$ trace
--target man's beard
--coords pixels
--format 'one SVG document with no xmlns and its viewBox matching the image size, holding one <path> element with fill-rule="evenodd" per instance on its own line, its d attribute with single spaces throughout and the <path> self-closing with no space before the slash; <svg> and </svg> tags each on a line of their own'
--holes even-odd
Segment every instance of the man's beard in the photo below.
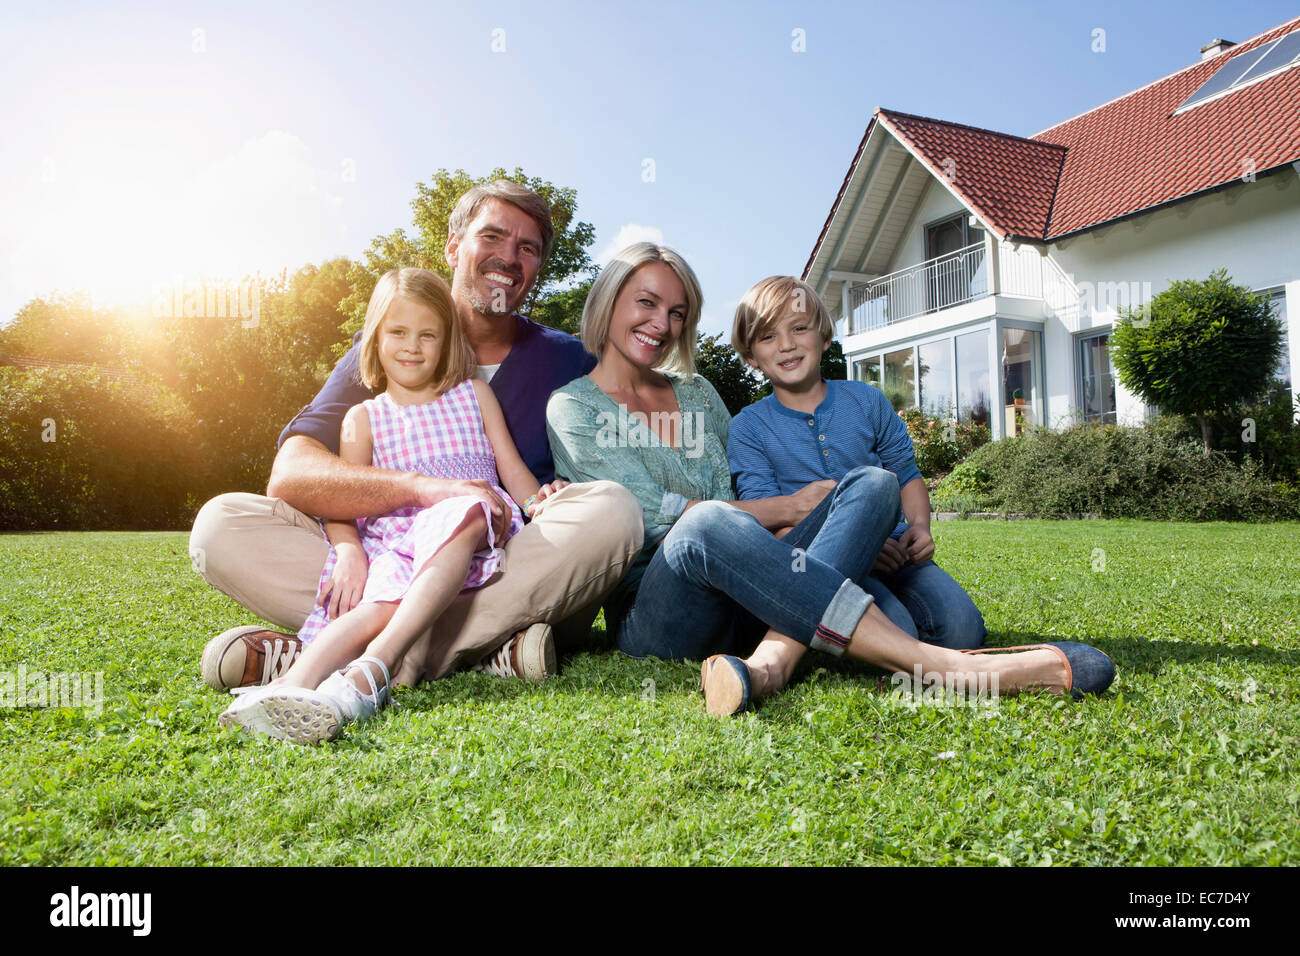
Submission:
<svg viewBox="0 0 1300 956">
<path fill-rule="evenodd" d="M 493 300 L 497 296 L 483 296 L 478 288 L 471 287 L 466 294 L 465 298 L 473 311 L 479 314 L 491 316 L 501 316 L 511 314 L 504 297 L 501 297 L 501 309 L 493 309 Z"/>
<path fill-rule="evenodd" d="M 503 290 L 497 287 L 500 294 L 495 293 L 485 297 L 476 282 L 470 282 L 465 297 L 471 308 L 477 313 L 490 316 L 510 315 L 512 311 Z M 486 271 L 495 271 L 514 278 L 517 283 L 523 283 L 523 276 L 514 274 L 516 270 L 498 266 L 495 260 L 485 264 L 476 279 Z M 493 308 L 498 299 L 500 303 L 500 308 Z"/>
</svg>

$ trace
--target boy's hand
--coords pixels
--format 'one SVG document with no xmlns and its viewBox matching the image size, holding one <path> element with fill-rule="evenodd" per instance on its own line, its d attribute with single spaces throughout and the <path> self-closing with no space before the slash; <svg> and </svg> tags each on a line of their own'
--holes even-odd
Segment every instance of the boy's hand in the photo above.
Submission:
<svg viewBox="0 0 1300 956">
<path fill-rule="evenodd" d="M 892 538 L 886 538 L 874 565 L 871 570 L 873 574 L 889 575 L 894 573 L 908 561 L 908 553 L 900 541 Z"/>
<path fill-rule="evenodd" d="M 359 604 L 366 584 L 368 568 L 368 559 L 362 547 L 348 543 L 337 546 L 336 562 L 330 578 L 322 587 L 317 598 L 317 604 L 328 604 L 328 619 L 333 620 L 349 611 Z"/>
<path fill-rule="evenodd" d="M 908 557 L 914 564 L 920 565 L 931 559 L 935 552 L 935 543 L 928 529 L 917 525 L 909 525 L 900 538 L 899 542 L 905 550 Z"/>
</svg>

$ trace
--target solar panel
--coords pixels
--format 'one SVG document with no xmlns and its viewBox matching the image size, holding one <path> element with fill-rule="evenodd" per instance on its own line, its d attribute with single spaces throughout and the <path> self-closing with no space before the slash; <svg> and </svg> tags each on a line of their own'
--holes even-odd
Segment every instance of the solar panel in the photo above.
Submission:
<svg viewBox="0 0 1300 956">
<path fill-rule="evenodd" d="M 1239 82 L 1246 82 L 1258 76 L 1291 63 L 1300 53 L 1300 31 L 1286 35 L 1282 38 L 1240 78 Z"/>
<path fill-rule="evenodd" d="M 1262 76 L 1271 71 L 1300 63 L 1300 31 L 1295 31 L 1260 48 L 1232 57 L 1226 62 L 1178 108 L 1182 110 Z"/>
</svg>

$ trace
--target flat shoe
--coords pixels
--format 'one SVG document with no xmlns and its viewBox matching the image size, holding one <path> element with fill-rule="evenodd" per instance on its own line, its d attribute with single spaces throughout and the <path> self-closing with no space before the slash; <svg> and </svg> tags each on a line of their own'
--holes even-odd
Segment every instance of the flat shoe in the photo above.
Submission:
<svg viewBox="0 0 1300 956">
<path fill-rule="evenodd" d="M 316 690 L 275 685 L 255 688 L 239 697 L 217 720 L 221 727 L 237 727 L 248 733 L 263 734 L 277 740 L 303 744 L 316 744 L 336 737 L 344 722 L 336 701 L 329 695 Z"/>
<path fill-rule="evenodd" d="M 729 655 L 713 655 L 703 662 L 701 672 L 701 687 L 706 699 L 706 710 L 710 715 L 729 716 L 740 713 L 749 707 L 751 696 L 751 684 L 748 668 L 739 658 Z"/>
<path fill-rule="evenodd" d="M 1085 694 L 1100 694 L 1109 688 L 1115 677 L 1114 665 L 1109 657 L 1092 646 L 1078 642 L 1053 642 L 1030 645 L 963 650 L 962 653 L 971 654 L 1015 652 L 1050 648 L 1060 654 L 1067 671 L 1066 682 L 1060 693 L 1067 693 L 1077 700 L 1081 700 Z M 1056 693 L 1056 688 L 1046 688 Z"/>
</svg>

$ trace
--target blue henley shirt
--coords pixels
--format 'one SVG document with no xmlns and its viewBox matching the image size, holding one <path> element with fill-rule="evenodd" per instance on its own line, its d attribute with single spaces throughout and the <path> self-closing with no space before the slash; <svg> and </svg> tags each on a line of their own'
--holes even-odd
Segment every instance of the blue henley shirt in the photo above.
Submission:
<svg viewBox="0 0 1300 956">
<path fill-rule="evenodd" d="M 826 397 L 811 414 L 788 408 L 770 395 L 742 410 L 731 422 L 727 449 L 738 499 L 745 500 L 790 495 L 813 481 L 830 479 L 838 482 L 852 467 L 877 466 L 896 473 L 900 488 L 921 475 L 915 461 L 913 444 L 905 426 L 882 391 L 866 383 L 828 379 Z M 901 519 L 892 535 L 897 538 L 907 526 Z"/>
</svg>

